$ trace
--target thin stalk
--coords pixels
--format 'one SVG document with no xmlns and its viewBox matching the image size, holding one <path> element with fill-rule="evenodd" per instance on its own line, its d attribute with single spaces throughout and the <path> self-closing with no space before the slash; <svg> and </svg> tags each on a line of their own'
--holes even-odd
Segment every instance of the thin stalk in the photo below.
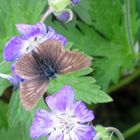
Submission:
<svg viewBox="0 0 140 140">
<path fill-rule="evenodd" d="M 40 21 L 43 22 L 44 22 L 47 17 L 53 12 L 53 10 L 50 6 L 48 9 L 42 17 Z"/>
<path fill-rule="evenodd" d="M 134 43 L 133 38 L 133 34 L 131 28 L 132 30 L 131 19 L 131 7 L 130 0 L 124 0 L 124 10 L 125 24 L 127 34 L 127 38 L 129 46 L 134 54 L 134 47 L 133 49 Z"/>
<path fill-rule="evenodd" d="M 125 86 L 126 85 L 127 85 L 133 81 L 138 77 L 140 76 L 140 69 L 136 69 L 138 70 L 134 70 L 134 72 L 129 76 L 120 81 L 119 83 L 114 86 L 110 87 L 108 91 L 106 92 L 111 93 Z"/>
<path fill-rule="evenodd" d="M 124 140 L 124 138 L 121 132 L 117 129 L 113 127 L 108 127 L 105 129 L 109 132 L 110 132 L 114 133 L 118 136 L 119 140 Z"/>
<path fill-rule="evenodd" d="M 124 137 L 127 138 L 133 135 L 138 132 L 140 132 L 140 123 L 137 124 L 125 132 L 124 133 Z"/>
<path fill-rule="evenodd" d="M 4 60 L 1 62 L 0 61 L 0 66 L 1 66 L 7 62 Z"/>
</svg>

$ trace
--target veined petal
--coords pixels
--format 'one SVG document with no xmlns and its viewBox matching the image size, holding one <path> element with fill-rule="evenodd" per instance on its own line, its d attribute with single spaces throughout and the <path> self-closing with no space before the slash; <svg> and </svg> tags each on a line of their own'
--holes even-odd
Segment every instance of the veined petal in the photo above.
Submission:
<svg viewBox="0 0 140 140">
<path fill-rule="evenodd" d="M 68 9 L 64 9 L 63 11 L 58 13 L 54 13 L 57 18 L 62 21 L 67 22 L 71 21 L 73 18 L 73 14 L 72 10 Z"/>
<path fill-rule="evenodd" d="M 48 26 L 47 31 L 46 39 L 49 40 L 55 39 L 59 41 L 65 46 L 67 43 L 67 39 L 62 35 L 58 33 L 50 26 Z"/>
<path fill-rule="evenodd" d="M 47 136 L 50 132 L 52 129 L 53 124 L 52 115 L 48 112 L 45 110 L 38 110 L 36 114 L 32 125 L 30 129 L 30 136 L 33 138 L 38 138 L 43 136 Z"/>
<path fill-rule="evenodd" d="M 10 40 L 8 41 L 4 48 L 3 55 L 5 60 L 8 61 L 12 61 L 21 56 L 22 54 L 21 50 L 23 46 L 23 41 L 21 37 L 16 36 L 14 37 Z"/>
<path fill-rule="evenodd" d="M 56 113 L 61 114 L 65 113 L 67 109 L 68 111 L 71 107 L 73 103 L 74 99 L 74 94 L 73 89 L 69 86 L 64 86 L 57 94 L 50 96 L 49 95 L 46 99 L 46 102 L 51 110 Z"/>
<path fill-rule="evenodd" d="M 41 22 L 34 25 L 24 24 L 18 24 L 16 25 L 17 29 L 19 32 L 21 34 L 28 38 L 31 37 L 35 36 L 39 34 L 46 34 L 46 27 L 44 23 Z"/>
<path fill-rule="evenodd" d="M 73 116 L 76 120 L 77 122 L 84 123 L 91 122 L 94 118 L 93 112 L 91 110 L 87 109 L 85 105 L 82 101 L 77 101 L 79 102 L 75 102 L 72 107 L 71 110 Z"/>
<path fill-rule="evenodd" d="M 76 127 L 71 131 L 70 130 L 70 135 L 72 140 L 93 140 L 94 137 L 96 133 L 92 126 L 90 125 L 79 125 Z"/>
</svg>

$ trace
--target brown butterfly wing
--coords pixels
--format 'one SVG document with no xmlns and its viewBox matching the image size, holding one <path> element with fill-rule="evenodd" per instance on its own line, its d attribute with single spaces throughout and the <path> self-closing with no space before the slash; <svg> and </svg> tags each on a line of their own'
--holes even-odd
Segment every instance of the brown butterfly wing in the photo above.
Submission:
<svg viewBox="0 0 140 140">
<path fill-rule="evenodd" d="M 66 51 L 65 53 L 61 58 L 57 64 L 58 73 L 63 74 L 72 72 L 78 70 L 83 69 L 83 68 L 91 66 L 91 61 L 88 57 L 83 54 L 79 52 Z"/>
<path fill-rule="evenodd" d="M 56 40 L 50 40 L 48 41 L 47 41 L 43 43 L 37 47 L 37 52 L 38 50 L 39 55 L 46 59 L 48 63 L 49 64 L 53 65 L 55 68 L 55 66 L 60 59 L 64 54 L 65 52 L 64 47 L 60 41 Z"/>
<path fill-rule="evenodd" d="M 17 74 L 18 75 L 22 78 L 25 79 L 32 79 L 37 78 L 39 77 L 38 70 L 38 66 L 35 60 L 31 54 L 32 53 L 30 53 L 25 55 L 20 59 L 18 60 L 15 66 L 15 71 Z"/>
<path fill-rule="evenodd" d="M 34 107 L 35 107 L 38 102 L 41 98 L 45 92 L 47 88 L 48 84 L 48 82 L 45 82 L 39 79 L 34 79 L 26 81 L 22 83 L 21 82 L 20 89 L 20 96 L 21 102 L 24 108 L 29 111 L 30 110 Z"/>
<path fill-rule="evenodd" d="M 63 74 L 68 73 L 85 68 L 85 67 L 89 67 L 91 65 L 91 61 L 88 57 L 83 54 L 79 52 L 67 51 L 65 51 L 63 45 L 59 42 L 61 41 L 53 40 L 49 40 L 51 41 L 47 41 L 42 44 L 37 48 L 39 55 L 40 55 L 46 58 L 46 61 L 48 58 L 48 63 L 53 63 L 54 68 L 56 69 L 58 74 Z"/>
</svg>

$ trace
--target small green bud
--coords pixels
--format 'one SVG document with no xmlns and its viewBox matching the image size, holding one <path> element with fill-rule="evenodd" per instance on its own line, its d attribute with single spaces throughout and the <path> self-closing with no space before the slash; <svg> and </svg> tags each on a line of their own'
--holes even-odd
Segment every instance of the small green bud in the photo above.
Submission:
<svg viewBox="0 0 140 140">
<path fill-rule="evenodd" d="M 55 12 L 60 12 L 64 10 L 67 6 L 71 4 L 71 1 L 69 0 L 48 0 L 49 4 L 49 5 L 53 10 Z"/>
</svg>

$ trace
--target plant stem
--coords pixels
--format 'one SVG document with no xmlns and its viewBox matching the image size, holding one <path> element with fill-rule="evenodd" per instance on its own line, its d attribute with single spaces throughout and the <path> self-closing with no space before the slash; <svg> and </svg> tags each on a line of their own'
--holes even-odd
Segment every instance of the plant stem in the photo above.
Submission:
<svg viewBox="0 0 140 140">
<path fill-rule="evenodd" d="M 128 43 L 133 53 L 134 53 L 134 47 L 133 49 L 134 43 L 133 38 L 133 34 L 131 28 L 132 30 L 131 21 L 131 9 L 130 0 L 124 0 L 124 12 L 125 24 L 127 35 L 127 37 Z"/>
<path fill-rule="evenodd" d="M 50 6 L 48 9 L 42 17 L 40 21 L 43 22 L 44 22 L 47 17 L 53 12 L 53 10 Z"/>
<path fill-rule="evenodd" d="M 134 70 L 134 72 L 129 76 L 125 78 L 117 84 L 116 85 L 109 88 L 108 93 L 111 93 L 117 90 L 130 83 L 136 79 L 136 78 L 140 76 L 140 69 L 136 69 L 138 70 Z"/>
<path fill-rule="evenodd" d="M 124 138 L 121 132 L 117 129 L 113 127 L 107 127 L 106 130 L 110 132 L 112 132 L 116 134 L 118 136 L 119 140 L 124 140 Z"/>
<path fill-rule="evenodd" d="M 6 63 L 6 61 L 4 59 L 1 63 L 0 61 L 0 66 Z"/>
<path fill-rule="evenodd" d="M 140 123 L 137 124 L 125 132 L 124 133 L 124 137 L 127 138 L 133 135 L 138 132 L 140 132 Z"/>
</svg>

